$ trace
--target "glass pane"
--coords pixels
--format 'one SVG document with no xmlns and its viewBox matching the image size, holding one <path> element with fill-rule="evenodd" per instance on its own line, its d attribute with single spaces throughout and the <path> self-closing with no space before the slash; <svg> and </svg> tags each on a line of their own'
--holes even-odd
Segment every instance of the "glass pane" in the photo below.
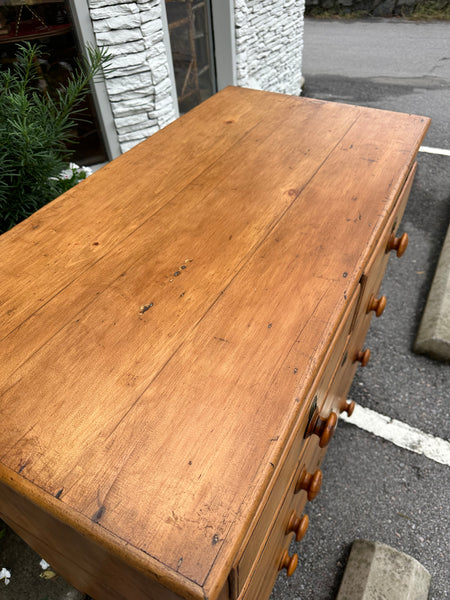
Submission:
<svg viewBox="0 0 450 600">
<path fill-rule="evenodd" d="M 166 0 L 166 7 L 169 26 L 170 39 L 180 113 L 186 112 L 213 94 L 215 90 L 215 78 L 211 36 L 209 4 L 203 0 Z"/>
<path fill-rule="evenodd" d="M 37 66 L 39 76 L 38 87 L 45 93 L 53 95 L 60 85 L 64 85 L 76 65 L 75 59 L 80 55 L 67 3 L 63 1 L 49 0 L 0 0 L 0 69 L 6 69 L 14 62 L 18 43 L 25 41 L 38 44 L 42 50 L 42 58 Z M 90 165 L 108 160 L 102 138 L 92 98 L 90 94 L 83 104 L 82 122 L 78 122 L 71 133 L 74 141 L 71 147 L 75 149 L 74 162 L 83 165 Z"/>
</svg>

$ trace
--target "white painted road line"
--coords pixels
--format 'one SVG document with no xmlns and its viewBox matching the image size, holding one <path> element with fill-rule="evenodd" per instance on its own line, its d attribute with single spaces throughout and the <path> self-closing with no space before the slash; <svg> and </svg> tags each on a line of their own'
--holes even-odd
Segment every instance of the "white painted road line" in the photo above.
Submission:
<svg viewBox="0 0 450 600">
<path fill-rule="evenodd" d="M 450 150 L 446 149 L 436 148 L 426 146 L 422 146 L 419 148 L 419 152 L 421 152 L 440 155 L 445 156 L 450 156 Z"/>
<path fill-rule="evenodd" d="M 402 422 L 380 414 L 373 410 L 356 405 L 353 414 L 349 417 L 344 413 L 339 417 L 343 420 L 362 429 L 386 440 L 391 442 L 400 447 L 416 453 L 421 454 L 432 460 L 445 465 L 450 466 L 450 442 L 425 433 Z"/>
</svg>

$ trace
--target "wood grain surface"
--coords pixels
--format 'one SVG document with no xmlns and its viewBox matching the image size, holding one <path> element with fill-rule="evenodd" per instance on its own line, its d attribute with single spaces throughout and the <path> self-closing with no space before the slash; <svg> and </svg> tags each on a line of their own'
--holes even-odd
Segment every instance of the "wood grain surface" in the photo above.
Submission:
<svg viewBox="0 0 450 600">
<path fill-rule="evenodd" d="M 292 429 L 307 409 L 304 401 L 364 266 L 401 189 L 429 123 L 421 117 L 229 87 L 111 163 L 0 238 L 1 273 L 0 280 L 0 471 L 3 482 L 13 481 L 16 490 L 45 505 L 47 511 L 109 548 L 130 548 L 129 564 L 151 565 L 151 576 L 174 589 L 196 585 L 206 597 L 217 598 Z M 8 508 L 0 499 L 0 512 L 7 517 Z"/>
</svg>

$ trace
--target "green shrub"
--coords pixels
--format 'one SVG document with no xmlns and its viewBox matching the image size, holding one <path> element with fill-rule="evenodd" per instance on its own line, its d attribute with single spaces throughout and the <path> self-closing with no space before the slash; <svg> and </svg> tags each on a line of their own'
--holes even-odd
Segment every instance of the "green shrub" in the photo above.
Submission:
<svg viewBox="0 0 450 600">
<path fill-rule="evenodd" d="M 101 48 L 87 48 L 87 57 L 70 76 L 66 85 L 57 89 L 53 97 L 39 90 L 37 68 L 41 53 L 38 46 L 25 43 L 18 48 L 17 60 L 11 68 L 0 73 L 0 234 L 7 230 L 78 182 L 78 177 L 74 176 L 69 181 L 59 177 L 60 172 L 66 168 L 73 152 L 68 151 L 67 144 L 71 139 L 70 133 L 75 124 L 74 119 L 80 119 L 80 104 L 88 93 L 90 81 L 101 72 L 110 57 Z"/>
</svg>

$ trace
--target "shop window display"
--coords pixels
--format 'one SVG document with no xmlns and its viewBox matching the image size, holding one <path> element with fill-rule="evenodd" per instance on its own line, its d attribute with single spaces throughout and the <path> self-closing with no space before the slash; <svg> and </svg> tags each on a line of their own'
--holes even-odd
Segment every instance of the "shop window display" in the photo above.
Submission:
<svg viewBox="0 0 450 600">
<path fill-rule="evenodd" d="M 14 63 L 18 46 L 22 41 L 40 45 L 41 57 L 36 65 L 38 76 L 36 87 L 44 94 L 54 95 L 59 87 L 66 84 L 68 78 L 75 68 L 80 52 L 72 22 L 68 3 L 59 1 L 27 0 L 0 0 L 0 69 L 6 69 Z M 71 148 L 75 148 L 74 161 L 80 164 L 91 165 L 108 160 L 103 142 L 92 96 L 89 94 L 82 105 L 83 110 L 71 134 Z"/>
</svg>

